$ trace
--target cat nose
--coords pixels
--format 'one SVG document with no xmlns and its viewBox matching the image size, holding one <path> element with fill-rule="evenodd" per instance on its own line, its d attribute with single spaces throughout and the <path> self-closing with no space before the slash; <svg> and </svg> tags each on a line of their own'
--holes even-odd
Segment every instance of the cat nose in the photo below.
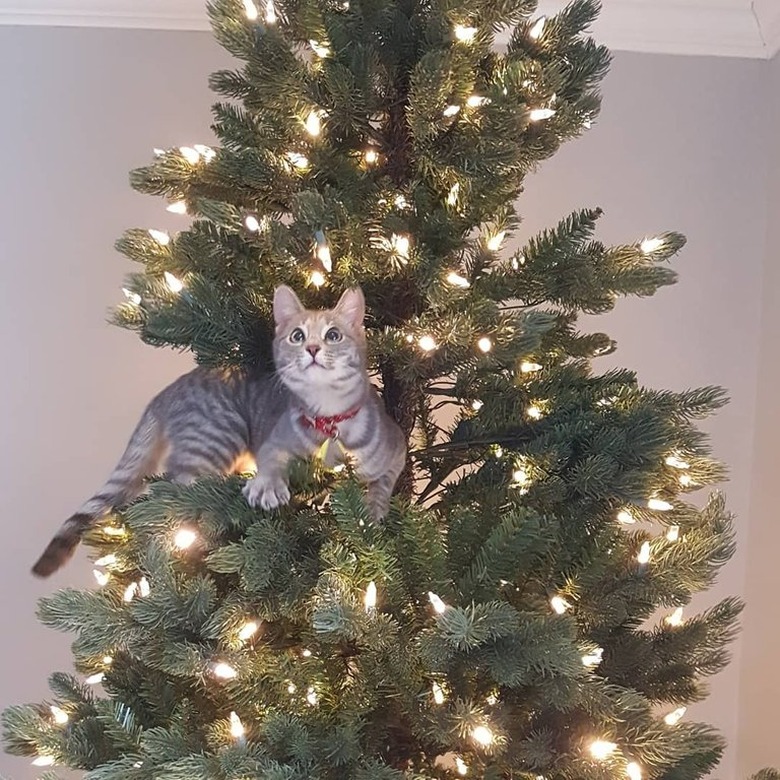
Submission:
<svg viewBox="0 0 780 780">
<path fill-rule="evenodd" d="M 316 345 L 307 345 L 306 347 L 306 351 L 310 353 L 313 358 L 316 357 L 317 354 L 320 350 L 320 346 Z"/>
</svg>

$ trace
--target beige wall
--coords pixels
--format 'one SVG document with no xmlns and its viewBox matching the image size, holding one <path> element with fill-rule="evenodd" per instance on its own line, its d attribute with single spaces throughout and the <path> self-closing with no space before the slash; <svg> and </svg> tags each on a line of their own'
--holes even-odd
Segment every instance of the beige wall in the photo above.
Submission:
<svg viewBox="0 0 780 780">
<path fill-rule="evenodd" d="M 175 227 L 160 202 L 133 194 L 126 184 L 127 170 L 148 160 L 152 147 L 203 141 L 209 121 L 206 74 L 224 60 L 208 35 L 97 30 L 0 28 L 0 68 L 4 74 L 0 203 L 0 337 L 7 368 L 0 392 L 3 407 L 0 502 L 7 542 L 0 546 L 0 580 L 6 628 L 0 650 L 0 705 L 45 697 L 45 675 L 70 664 L 66 638 L 41 629 L 34 619 L 35 599 L 55 585 L 87 585 L 92 580 L 86 565 L 73 565 L 53 583 L 35 582 L 27 569 L 54 527 L 99 483 L 120 451 L 138 413 L 154 391 L 189 364 L 187 358 L 142 346 L 132 335 L 104 324 L 106 309 L 117 297 L 126 265 L 111 249 L 112 242 L 127 225 Z M 768 491 L 775 463 L 773 400 L 778 361 L 772 362 L 780 282 L 770 256 L 765 257 L 768 145 L 780 128 L 780 115 L 771 126 L 766 96 L 780 87 L 780 67 L 749 61 L 619 55 L 605 87 L 605 116 L 585 138 L 566 147 L 531 180 L 520 207 L 526 219 L 522 235 L 550 225 L 570 210 L 590 204 L 606 208 L 600 235 L 607 241 L 628 240 L 669 227 L 687 232 L 691 244 L 678 264 L 683 281 L 652 300 L 621 302 L 616 312 L 597 325 L 619 338 L 619 353 L 599 366 L 626 365 L 638 368 L 644 383 L 678 389 L 708 383 L 728 385 L 735 402 L 709 425 L 718 454 L 731 465 L 730 500 L 740 517 L 741 552 L 725 573 L 716 595 L 747 592 L 753 604 L 734 666 L 713 684 L 713 696 L 697 713 L 724 729 L 732 744 L 721 778 L 780 759 L 780 744 L 773 738 L 772 693 L 780 692 L 780 676 L 770 679 L 776 651 L 770 635 L 777 583 L 764 578 L 763 563 L 772 577 L 774 523 Z M 36 776 L 27 763 L 0 755 L 0 771 L 20 780 Z M 780 208 L 780 157 L 776 151 L 771 206 Z M 762 425 L 753 425 L 757 396 Z M 766 315 L 759 318 L 762 292 Z"/>
</svg>

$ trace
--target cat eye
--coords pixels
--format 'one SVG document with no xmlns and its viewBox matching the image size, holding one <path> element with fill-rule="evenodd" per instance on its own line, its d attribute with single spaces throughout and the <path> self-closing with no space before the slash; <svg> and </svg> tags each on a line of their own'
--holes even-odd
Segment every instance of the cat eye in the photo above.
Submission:
<svg viewBox="0 0 780 780">
<path fill-rule="evenodd" d="M 325 340 L 329 342 L 334 343 L 341 341 L 343 337 L 340 331 L 336 328 L 330 328 L 325 335 Z"/>
<path fill-rule="evenodd" d="M 304 331 L 300 328 L 296 328 L 290 333 L 289 340 L 293 343 L 302 343 L 305 339 L 305 335 Z"/>
</svg>

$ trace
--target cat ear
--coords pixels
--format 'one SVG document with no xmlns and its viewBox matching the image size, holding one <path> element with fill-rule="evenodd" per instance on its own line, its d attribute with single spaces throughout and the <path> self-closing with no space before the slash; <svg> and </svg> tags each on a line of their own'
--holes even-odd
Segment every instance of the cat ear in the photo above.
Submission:
<svg viewBox="0 0 780 780">
<path fill-rule="evenodd" d="M 365 316 L 365 301 L 363 293 L 359 287 L 354 287 L 346 290 L 342 295 L 334 310 L 338 314 L 343 317 L 356 329 L 362 328 Z"/>
<path fill-rule="evenodd" d="M 273 310 L 275 322 L 277 326 L 281 325 L 302 312 L 304 308 L 296 294 L 290 287 L 284 285 L 277 288 L 274 293 Z"/>
</svg>

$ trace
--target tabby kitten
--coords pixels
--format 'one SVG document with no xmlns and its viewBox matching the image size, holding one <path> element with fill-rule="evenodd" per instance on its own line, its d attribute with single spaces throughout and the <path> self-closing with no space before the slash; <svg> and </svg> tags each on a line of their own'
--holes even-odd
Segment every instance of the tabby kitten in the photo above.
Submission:
<svg viewBox="0 0 780 780">
<path fill-rule="evenodd" d="M 367 484 L 367 507 L 377 520 L 387 513 L 392 492 L 406 461 L 406 442 L 402 431 L 386 413 L 382 401 L 366 375 L 365 301 L 360 288 L 346 290 L 333 310 L 306 310 L 289 286 L 276 289 L 273 306 L 276 329 L 274 343 L 275 375 L 239 370 L 223 371 L 199 367 L 172 383 L 149 403 L 122 457 L 104 487 L 63 524 L 32 570 L 42 578 L 56 572 L 73 554 L 83 533 L 107 512 L 140 496 L 145 478 L 165 472 L 174 482 L 187 483 L 203 475 L 239 472 L 251 457 L 257 462 L 258 474 L 247 482 L 243 491 L 250 505 L 270 510 L 290 501 L 286 471 L 291 458 L 312 456 L 328 438 L 336 438 L 355 459 L 357 472 Z M 330 446 L 327 451 L 338 460 L 341 447 Z"/>
</svg>

